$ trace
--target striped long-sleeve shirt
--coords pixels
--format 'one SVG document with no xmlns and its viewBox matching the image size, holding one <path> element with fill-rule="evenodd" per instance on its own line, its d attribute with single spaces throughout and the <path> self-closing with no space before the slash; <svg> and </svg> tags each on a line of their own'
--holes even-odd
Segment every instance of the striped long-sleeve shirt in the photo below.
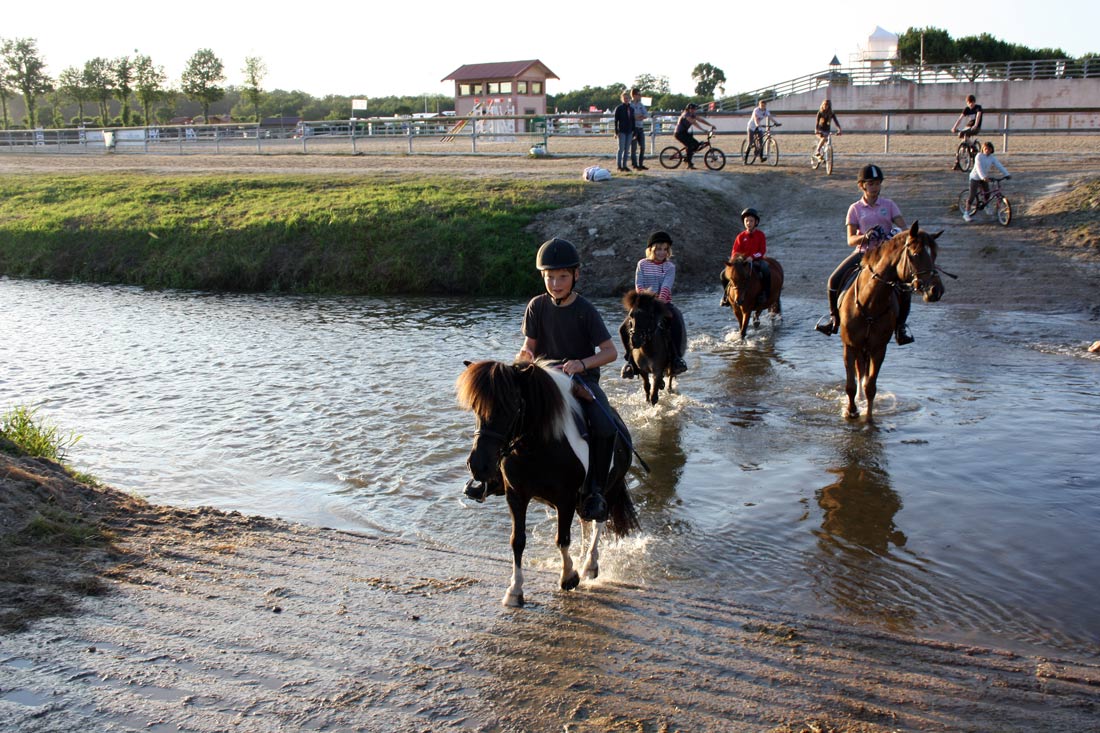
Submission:
<svg viewBox="0 0 1100 733">
<path fill-rule="evenodd" d="M 671 302 L 672 292 L 675 276 L 675 265 L 669 261 L 661 263 L 655 262 L 648 259 L 640 259 L 637 265 L 635 279 L 635 289 L 640 290 L 647 290 L 656 294 L 659 300 L 666 302 Z"/>
</svg>

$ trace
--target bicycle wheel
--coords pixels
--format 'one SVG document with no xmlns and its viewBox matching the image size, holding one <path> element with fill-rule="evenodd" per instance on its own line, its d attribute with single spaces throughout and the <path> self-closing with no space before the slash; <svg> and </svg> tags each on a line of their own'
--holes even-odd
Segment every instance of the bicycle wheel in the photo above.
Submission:
<svg viewBox="0 0 1100 733">
<path fill-rule="evenodd" d="M 958 195 L 958 209 L 961 214 L 965 213 L 972 216 L 977 211 L 976 203 L 967 210 L 967 204 L 969 197 L 969 189 L 965 189 Z"/>
<path fill-rule="evenodd" d="M 741 156 L 744 165 L 751 165 L 755 160 L 755 153 L 754 146 L 750 145 L 747 140 L 743 140 L 741 144 Z"/>
<path fill-rule="evenodd" d="M 764 160 L 768 162 L 773 166 L 777 166 L 779 159 L 779 147 L 774 139 L 769 138 L 765 141 L 764 156 Z"/>
<path fill-rule="evenodd" d="M 707 168 L 714 171 L 718 171 L 723 169 L 726 162 L 726 158 L 724 152 L 719 149 L 712 147 L 706 151 L 704 158 L 704 162 Z"/>
<path fill-rule="evenodd" d="M 1007 226 L 1011 223 L 1012 213 L 1011 204 L 1007 198 L 1002 195 L 998 195 L 994 203 L 994 211 L 998 222 L 1003 226 Z"/>
<path fill-rule="evenodd" d="M 812 169 L 817 170 L 822 162 L 817 153 L 815 148 L 815 152 L 811 154 L 810 164 Z"/>
<path fill-rule="evenodd" d="M 662 166 L 669 169 L 674 169 L 680 166 L 683 159 L 683 154 L 681 149 L 673 146 L 669 146 L 660 151 L 659 160 Z"/>
<path fill-rule="evenodd" d="M 959 144 L 956 153 L 956 162 L 959 168 L 964 172 L 969 172 L 972 165 L 971 151 L 967 143 L 964 142 Z"/>
<path fill-rule="evenodd" d="M 826 146 L 825 153 L 825 158 L 826 174 L 831 175 L 833 171 L 834 156 L 832 144 L 831 143 Z"/>
</svg>

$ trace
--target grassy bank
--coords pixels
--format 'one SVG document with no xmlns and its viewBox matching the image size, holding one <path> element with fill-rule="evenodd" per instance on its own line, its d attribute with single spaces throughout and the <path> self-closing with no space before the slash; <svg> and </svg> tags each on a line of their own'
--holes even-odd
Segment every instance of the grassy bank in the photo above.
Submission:
<svg viewBox="0 0 1100 733">
<path fill-rule="evenodd" d="M 19 277 L 134 284 L 152 288 L 366 294 L 429 293 L 521 295 L 538 290 L 532 267 L 537 238 L 524 230 L 539 212 L 577 200 L 584 184 L 444 178 L 293 175 L 25 175 L 0 178 L 0 274 Z"/>
</svg>

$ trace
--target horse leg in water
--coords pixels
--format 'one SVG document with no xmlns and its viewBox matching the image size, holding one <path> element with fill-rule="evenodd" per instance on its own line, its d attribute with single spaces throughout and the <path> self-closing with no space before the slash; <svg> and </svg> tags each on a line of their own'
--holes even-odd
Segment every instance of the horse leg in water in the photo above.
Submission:
<svg viewBox="0 0 1100 733">
<path fill-rule="evenodd" d="M 584 578 L 591 579 L 597 578 L 599 574 L 599 568 L 598 564 L 599 554 L 598 546 L 603 523 L 595 522 L 586 523 L 582 522 L 582 539 L 587 539 L 581 573 Z M 584 538 L 583 527 L 587 524 L 590 529 L 590 538 Z"/>
<path fill-rule="evenodd" d="M 647 401 L 651 401 L 653 392 L 649 372 L 643 370 L 641 373 L 643 383 L 644 391 Z"/>
<path fill-rule="evenodd" d="M 557 546 L 561 555 L 562 561 L 560 580 L 560 587 L 564 590 L 573 590 L 579 586 L 580 577 L 574 568 L 569 549 L 571 542 L 571 528 L 575 506 L 573 502 L 568 502 L 568 507 L 557 507 Z"/>
<path fill-rule="evenodd" d="M 867 401 L 867 408 L 866 415 L 868 422 L 873 421 L 873 405 L 875 397 L 877 393 L 877 377 L 884 359 L 886 350 L 886 346 L 884 344 L 881 348 L 877 349 L 866 359 L 864 371 L 863 385 L 864 395 Z"/>
<path fill-rule="evenodd" d="M 845 417 L 852 419 L 859 417 L 859 411 L 856 404 L 857 384 L 857 363 L 858 357 L 856 348 L 846 344 L 843 348 L 843 355 L 846 373 L 845 389 L 848 399 L 848 405 L 845 413 Z"/>
<path fill-rule="evenodd" d="M 739 339 L 744 340 L 746 334 L 750 316 L 750 311 L 744 306 L 736 304 L 734 306 L 734 314 L 738 322 L 739 328 Z"/>
<path fill-rule="evenodd" d="M 529 499 L 521 496 L 513 490 L 507 490 L 507 500 L 512 518 L 511 546 L 513 553 L 513 568 L 511 582 L 502 600 L 502 605 L 510 607 L 520 607 L 524 606 L 523 585 L 522 556 L 525 548 L 526 540 L 525 522 Z"/>
</svg>

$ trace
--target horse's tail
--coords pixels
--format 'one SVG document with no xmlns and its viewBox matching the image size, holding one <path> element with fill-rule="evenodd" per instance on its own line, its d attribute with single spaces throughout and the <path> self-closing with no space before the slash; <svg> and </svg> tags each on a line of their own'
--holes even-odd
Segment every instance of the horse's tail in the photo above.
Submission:
<svg viewBox="0 0 1100 733">
<path fill-rule="evenodd" d="M 609 517 L 606 527 L 614 537 L 623 537 L 640 528 L 637 512 L 626 488 L 625 480 L 621 478 L 610 486 L 605 495 L 609 508 Z"/>
</svg>

